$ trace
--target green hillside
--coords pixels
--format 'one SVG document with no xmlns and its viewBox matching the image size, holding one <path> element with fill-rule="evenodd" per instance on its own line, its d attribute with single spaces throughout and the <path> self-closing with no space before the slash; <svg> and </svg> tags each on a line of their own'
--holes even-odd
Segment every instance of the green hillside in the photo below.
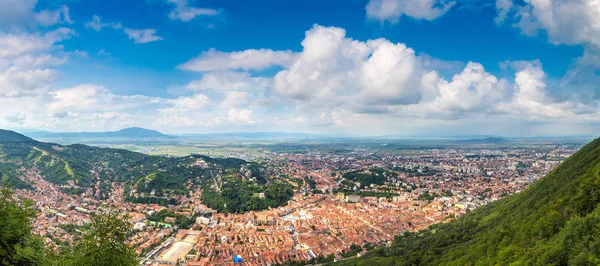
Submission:
<svg viewBox="0 0 600 266">
<path fill-rule="evenodd" d="M 372 251 L 357 259 L 340 262 L 339 265 L 600 265 L 600 163 L 600 139 L 596 139 L 584 147 L 546 176 L 523 192 L 506 198 L 477 209 L 461 218 L 445 224 L 433 226 L 427 230 L 416 233 L 407 233 L 396 238 L 391 246 Z"/>
<path fill-rule="evenodd" d="M 212 173 L 222 173 L 223 179 L 220 183 L 235 187 L 236 191 L 247 190 L 248 182 L 240 172 L 242 168 L 255 169 L 255 175 L 261 176 L 257 164 L 231 158 L 223 159 L 197 155 L 181 157 L 152 156 L 125 150 L 93 147 L 79 144 L 64 146 L 58 144 L 38 142 L 12 131 L 0 131 L 0 185 L 7 183 L 18 189 L 33 189 L 33 186 L 21 178 L 28 169 L 38 169 L 46 180 L 54 184 L 62 186 L 61 191 L 68 193 L 80 193 L 88 188 L 101 199 L 107 196 L 113 182 L 125 182 L 125 200 L 143 203 L 173 204 L 177 202 L 173 197 L 186 194 L 191 190 L 204 189 L 208 191 L 214 182 Z M 286 193 L 282 196 L 276 193 L 277 200 L 264 201 L 243 209 L 227 209 L 222 211 L 238 212 L 279 206 L 286 203 L 292 196 L 290 184 L 281 189 L 281 184 L 274 182 L 268 185 L 258 179 L 252 187 L 252 192 L 260 193 L 280 189 Z M 233 201 L 232 197 L 224 193 L 213 193 L 214 204 Z M 203 162 L 201 167 L 197 162 Z"/>
</svg>

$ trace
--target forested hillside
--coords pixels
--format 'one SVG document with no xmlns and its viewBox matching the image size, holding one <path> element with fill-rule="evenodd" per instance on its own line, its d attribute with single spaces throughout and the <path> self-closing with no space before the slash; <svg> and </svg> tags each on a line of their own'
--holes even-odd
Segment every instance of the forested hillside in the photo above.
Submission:
<svg viewBox="0 0 600 266">
<path fill-rule="evenodd" d="M 461 218 L 445 224 L 436 225 L 425 231 L 405 234 L 396 238 L 392 246 L 375 250 L 357 259 L 341 262 L 340 265 L 600 265 L 600 163 L 600 139 L 596 139 L 584 147 L 546 176 L 523 192 L 479 208 Z"/>
<path fill-rule="evenodd" d="M 175 204 L 178 202 L 171 197 L 188 193 L 192 190 L 205 189 L 208 193 L 210 187 L 216 184 L 215 179 L 236 191 L 248 189 L 237 187 L 252 185 L 252 193 L 267 193 L 270 197 L 249 205 L 244 204 L 243 208 L 232 207 L 236 205 L 227 195 L 220 192 L 212 194 L 212 206 L 226 212 L 236 212 L 274 207 L 285 204 L 292 196 L 290 184 L 267 183 L 256 163 L 252 163 L 239 159 L 228 158 L 224 159 L 197 155 L 181 157 L 152 156 L 125 150 L 93 147 L 79 144 L 64 146 L 58 144 L 39 142 L 11 131 L 0 131 L 0 184 L 8 183 L 15 189 L 33 189 L 32 184 L 28 182 L 25 172 L 31 169 L 39 170 L 45 180 L 60 186 L 62 191 L 68 193 L 80 193 L 90 188 L 93 194 L 100 198 L 106 197 L 111 189 L 112 183 L 117 182 L 125 184 L 125 200 L 143 203 Z M 228 202 L 232 202 L 230 209 L 221 207 Z M 272 193 L 272 191 L 284 191 L 281 193 Z"/>
</svg>

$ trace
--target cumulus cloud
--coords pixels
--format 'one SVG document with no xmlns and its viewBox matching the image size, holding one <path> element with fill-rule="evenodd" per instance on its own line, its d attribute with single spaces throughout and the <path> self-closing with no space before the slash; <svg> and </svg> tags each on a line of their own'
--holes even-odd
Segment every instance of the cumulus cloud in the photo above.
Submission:
<svg viewBox="0 0 600 266">
<path fill-rule="evenodd" d="M 396 23 L 400 17 L 405 16 L 411 17 L 415 19 L 433 20 L 443 15 L 456 4 L 454 1 L 438 0 L 370 0 L 366 7 L 367 15 L 368 18 L 382 21 L 388 21 L 392 23 Z"/>
<path fill-rule="evenodd" d="M 394 44 L 384 39 L 371 40 L 364 42 L 353 40 L 345 36 L 345 29 L 315 25 L 312 29 L 306 32 L 306 37 L 302 42 L 303 50 L 290 67 L 276 74 L 275 79 L 275 88 L 281 94 L 302 101 L 313 101 L 317 103 L 353 102 L 359 104 L 399 104 L 416 103 L 421 99 L 421 92 L 419 88 L 420 79 L 423 74 L 422 63 L 413 50 L 400 43 Z"/>
<path fill-rule="evenodd" d="M 371 120 L 381 121 L 372 125 L 382 126 L 392 118 L 404 119 L 413 118 L 441 121 L 455 121 L 484 116 L 497 117 L 514 117 L 520 119 L 545 120 L 568 116 L 579 119 L 589 119 L 595 111 L 596 100 L 558 99 L 550 96 L 545 81 L 545 75 L 539 62 L 509 62 L 515 70 L 515 79 L 500 78 L 486 71 L 482 64 L 474 62 L 467 63 L 447 62 L 425 55 L 419 55 L 411 48 L 401 43 L 393 43 L 385 39 L 359 41 L 347 37 L 344 29 L 314 25 L 305 35 L 302 45 L 303 49 L 280 64 L 283 68 L 273 77 L 252 76 L 248 72 L 232 71 L 243 69 L 262 69 L 273 64 L 271 51 L 261 54 L 252 49 L 252 56 L 243 55 L 248 51 L 227 53 L 210 50 L 179 67 L 204 72 L 201 78 L 191 82 L 185 87 L 190 90 L 205 92 L 213 96 L 222 95 L 221 99 L 211 98 L 215 103 L 210 111 L 216 114 L 213 119 L 187 114 L 181 122 L 190 125 L 222 125 L 236 121 L 237 125 L 244 119 L 231 119 L 247 113 L 256 114 L 255 108 L 265 108 L 266 119 L 248 119 L 257 123 L 270 123 L 280 125 L 299 125 L 316 128 L 340 128 L 356 126 Z M 277 107 L 262 104 L 268 101 L 277 102 Z M 444 78 L 449 73 L 454 73 L 449 81 Z M 545 85 L 535 84 L 534 79 Z M 279 112 L 271 108 L 282 108 Z"/>
<path fill-rule="evenodd" d="M 163 38 L 157 35 L 156 34 L 156 29 L 136 29 L 126 28 L 125 27 L 124 32 L 128 35 L 129 39 L 133 39 L 135 44 L 142 44 L 157 41 L 163 40 Z"/>
<path fill-rule="evenodd" d="M 291 65 L 275 75 L 274 84 L 276 91 L 281 95 L 295 100 L 298 112 L 306 112 L 293 118 L 308 124 L 332 125 L 334 123 L 321 123 L 317 112 L 345 114 L 346 119 L 351 115 L 378 117 L 392 116 L 403 117 L 415 117 L 431 119 L 464 119 L 474 116 L 515 116 L 519 119 L 552 119 L 560 117 L 584 118 L 583 114 L 596 113 L 596 102 L 590 100 L 586 104 L 576 99 L 558 99 L 551 97 L 548 92 L 544 73 L 539 62 L 515 62 L 511 63 L 517 71 L 514 80 L 499 78 L 486 71 L 483 65 L 471 61 L 448 81 L 442 77 L 435 68 L 438 64 L 431 64 L 432 58 L 418 56 L 415 51 L 401 43 L 392 43 L 384 39 L 358 41 L 346 37 L 344 29 L 315 25 L 306 35 L 302 43 L 303 49 Z M 455 69 L 456 65 L 443 70 Z"/>
<path fill-rule="evenodd" d="M 422 61 L 415 55 L 414 51 L 403 44 L 394 44 L 384 39 L 378 39 L 376 40 L 367 42 L 367 46 L 372 50 L 370 57 L 364 61 L 360 69 L 360 78 L 363 89 L 359 97 L 365 100 L 367 104 L 382 103 L 391 103 L 404 104 L 418 102 L 421 98 L 421 91 L 418 86 L 420 82 L 422 73 Z"/>
<path fill-rule="evenodd" d="M 451 82 L 439 77 L 436 72 L 429 72 L 423 80 L 422 88 L 428 88 L 433 91 L 437 91 L 437 97 L 431 101 L 425 101 L 413 109 L 416 115 L 434 117 L 455 118 L 470 112 L 494 112 L 493 105 L 504 100 L 508 93 L 508 82 L 505 80 L 500 80 L 493 75 L 485 71 L 484 67 L 479 63 L 469 62 L 462 72 L 453 76 Z"/>
<path fill-rule="evenodd" d="M 198 16 L 213 16 L 218 15 L 220 11 L 216 9 L 204 8 L 191 7 L 188 0 L 165 0 L 170 4 L 174 6 L 172 10 L 169 12 L 168 17 L 172 20 L 179 20 L 185 22 L 189 21 L 193 19 Z"/>
<path fill-rule="evenodd" d="M 179 69 L 202 72 L 208 71 L 227 70 L 234 70 L 238 69 L 247 70 L 258 70 L 265 69 L 272 66 L 287 66 L 294 60 L 295 54 L 289 50 L 285 51 L 276 51 L 268 49 L 262 49 L 258 50 L 252 49 L 236 52 L 222 52 L 212 48 L 198 56 L 178 66 Z"/>
<path fill-rule="evenodd" d="M 598 101 L 589 101 L 585 103 L 576 95 L 563 99 L 558 99 L 550 95 L 548 91 L 547 77 L 539 62 L 515 62 L 515 66 L 518 70 L 515 75 L 514 90 L 511 100 L 506 103 L 502 103 L 498 104 L 498 109 L 505 113 L 523 117 L 533 120 L 548 120 L 565 119 L 573 121 L 582 120 L 597 120 L 598 112 Z"/>
</svg>

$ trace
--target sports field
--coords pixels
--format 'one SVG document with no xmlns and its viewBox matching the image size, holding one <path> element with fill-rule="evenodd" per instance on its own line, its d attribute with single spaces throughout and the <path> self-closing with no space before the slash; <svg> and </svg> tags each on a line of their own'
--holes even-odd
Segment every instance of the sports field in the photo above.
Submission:
<svg viewBox="0 0 600 266">
<path fill-rule="evenodd" d="M 177 260 L 182 258 L 193 248 L 193 244 L 186 242 L 182 241 L 178 241 L 173 244 L 161 255 L 161 259 L 171 262 L 177 262 Z"/>
</svg>

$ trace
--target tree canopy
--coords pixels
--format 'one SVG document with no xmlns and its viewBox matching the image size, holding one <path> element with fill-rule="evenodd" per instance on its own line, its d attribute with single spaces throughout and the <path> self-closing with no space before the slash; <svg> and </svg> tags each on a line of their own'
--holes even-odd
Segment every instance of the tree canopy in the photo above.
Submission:
<svg viewBox="0 0 600 266">
<path fill-rule="evenodd" d="M 90 230 L 85 232 L 82 237 L 76 240 L 72 249 L 64 255 L 60 261 L 61 265 L 114 265 L 133 266 L 138 265 L 139 261 L 134 249 L 126 244 L 127 237 L 132 234 L 133 225 L 130 221 L 129 217 L 116 214 L 101 214 L 94 216 Z"/>
<path fill-rule="evenodd" d="M 72 248 L 63 249 L 59 254 L 44 244 L 42 238 L 33 234 L 30 219 L 35 218 L 36 212 L 31 201 L 27 200 L 20 202 L 14 198 L 14 193 L 6 188 L 0 188 L 0 265 L 20 265 L 43 266 L 47 265 L 76 266 L 94 265 L 103 266 L 116 265 L 133 266 L 139 263 L 137 256 L 133 248 L 125 244 L 126 237 L 131 234 L 132 224 L 128 218 L 117 214 L 101 214 L 94 216 L 92 224 L 89 230 L 76 240 Z"/>
<path fill-rule="evenodd" d="M 49 263 L 48 253 L 40 236 L 34 236 L 31 232 L 32 227 L 29 220 L 35 216 L 35 210 L 31 201 L 25 201 L 19 204 L 14 198 L 14 193 L 5 188 L 0 188 L 0 265 L 41 265 Z"/>
</svg>

